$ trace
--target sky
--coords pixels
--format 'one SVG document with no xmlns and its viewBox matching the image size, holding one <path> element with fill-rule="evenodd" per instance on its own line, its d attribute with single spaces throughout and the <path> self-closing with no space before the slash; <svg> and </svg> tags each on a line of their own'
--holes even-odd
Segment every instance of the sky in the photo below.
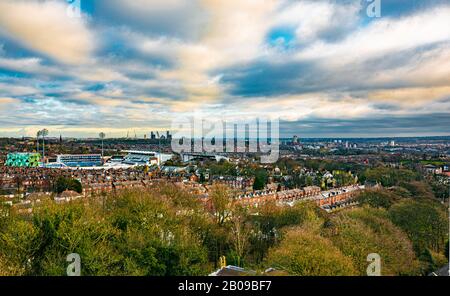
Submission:
<svg viewBox="0 0 450 296">
<path fill-rule="evenodd" d="M 363 0 L 72 0 L 0 0 L 0 136 L 35 136 L 37 131 L 45 127 L 50 131 L 50 136 L 95 137 L 101 130 L 109 137 L 124 137 L 128 132 L 142 137 L 151 131 L 171 129 L 173 120 L 193 116 L 234 121 L 262 118 L 280 120 L 280 136 L 321 137 L 353 137 L 450 135 L 450 0 L 380 0 L 380 17 L 373 16 L 374 3 Z"/>
</svg>

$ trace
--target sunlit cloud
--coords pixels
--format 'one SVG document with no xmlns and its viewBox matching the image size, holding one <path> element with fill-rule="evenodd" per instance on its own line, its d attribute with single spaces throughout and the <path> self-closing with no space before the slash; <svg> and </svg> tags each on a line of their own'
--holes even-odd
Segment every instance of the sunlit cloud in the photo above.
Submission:
<svg viewBox="0 0 450 296">
<path fill-rule="evenodd" d="M 266 117 L 281 119 L 284 136 L 306 126 L 305 134 L 337 134 L 360 135 L 363 125 L 369 134 L 380 133 L 375 129 L 396 134 L 450 134 L 450 127 L 423 118 L 442 118 L 450 112 L 450 5 L 444 1 L 430 1 L 419 6 L 384 4 L 382 18 L 373 19 L 366 17 L 361 1 L 305 0 L 234 0 L 226 1 L 204 0 L 97 0 L 86 10 L 82 4 L 81 17 L 69 17 L 65 0 L 5 0 L 0 3 L 0 135 L 32 135 L 41 126 L 48 126 L 52 133 L 79 136 L 95 136 L 99 127 L 114 136 L 123 136 L 128 132 L 143 135 L 154 129 L 168 129 L 173 118 L 201 113 L 207 117 L 236 119 Z M 413 123 L 430 125 L 426 128 L 407 128 Z M 392 123 L 390 130 L 381 120 Z"/>
<path fill-rule="evenodd" d="M 61 62 L 73 64 L 82 63 L 87 61 L 95 47 L 93 34 L 87 27 L 83 19 L 71 17 L 67 14 L 67 6 L 61 1 L 17 1 L 5 0 L 0 2 L 0 32 L 28 48 L 44 54 Z"/>
</svg>

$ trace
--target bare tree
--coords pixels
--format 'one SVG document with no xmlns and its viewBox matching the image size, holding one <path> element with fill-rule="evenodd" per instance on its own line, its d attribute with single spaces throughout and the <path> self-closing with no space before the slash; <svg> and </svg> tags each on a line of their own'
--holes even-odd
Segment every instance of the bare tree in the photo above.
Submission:
<svg viewBox="0 0 450 296">
<path fill-rule="evenodd" d="M 232 194 L 229 189 L 229 188 L 224 185 L 214 185 L 210 193 L 210 196 L 215 217 L 216 217 L 216 221 L 219 225 L 223 225 L 225 221 L 226 221 L 231 217 L 233 205 L 232 198 Z"/>
<path fill-rule="evenodd" d="M 230 239 L 232 243 L 233 248 L 237 256 L 237 265 L 241 267 L 242 261 L 241 261 L 245 254 L 248 245 L 251 232 L 251 228 L 246 218 L 246 213 L 244 208 L 238 207 L 233 213 L 231 220 L 231 226 Z"/>
</svg>

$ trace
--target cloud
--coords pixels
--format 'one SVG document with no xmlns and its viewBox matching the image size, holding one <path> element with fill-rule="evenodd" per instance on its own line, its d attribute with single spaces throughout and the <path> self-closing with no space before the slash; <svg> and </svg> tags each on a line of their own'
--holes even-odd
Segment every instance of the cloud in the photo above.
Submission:
<svg viewBox="0 0 450 296">
<path fill-rule="evenodd" d="M 5 107 L 3 106 L 10 104 L 18 102 L 18 100 L 12 98 L 4 97 L 0 97 L 0 107 L 1 105 L 3 109 Z"/>
<path fill-rule="evenodd" d="M 450 133 L 450 118 L 447 113 L 436 113 L 432 115 L 428 114 L 421 114 L 397 116 L 371 116 L 370 118 L 354 119 L 335 119 L 331 121 L 323 118 L 311 118 L 292 122 L 280 121 L 281 136 L 290 137 L 295 134 L 305 137 L 341 137 L 345 138 L 358 137 L 368 138 L 369 137 L 416 137 L 417 135 L 426 136 L 448 136 Z"/>
<path fill-rule="evenodd" d="M 337 39 L 343 34 L 356 27 L 359 20 L 359 12 L 361 7 L 357 1 L 339 4 L 334 1 L 285 1 L 285 5 L 281 5 L 279 11 L 271 21 L 273 27 L 282 26 L 293 27 L 299 43 L 305 43 L 312 40 L 323 38 L 333 40 Z"/>
<path fill-rule="evenodd" d="M 210 76 L 210 72 L 219 67 L 240 63 L 251 60 L 260 54 L 260 50 L 267 28 L 267 18 L 275 6 L 276 1 L 259 1 L 251 0 L 241 1 L 233 0 L 220 2 L 208 0 L 204 0 L 200 3 L 208 14 L 209 22 L 197 42 L 183 46 L 176 57 L 178 65 L 175 69 L 164 74 L 163 78 L 180 80 L 183 85 L 188 100 L 192 104 L 187 104 L 185 109 L 193 108 L 193 103 L 199 104 L 217 100 L 221 96 L 223 91 L 218 80 L 214 79 L 218 75 Z M 174 109 L 179 110 L 183 109 L 182 104 L 177 104 Z"/>
<path fill-rule="evenodd" d="M 39 92 L 39 90 L 32 86 L 26 85 L 6 83 L 4 83 L 0 81 L 0 96 L 25 96 L 34 94 L 38 92 Z"/>
<path fill-rule="evenodd" d="M 287 132 L 295 133 L 295 128 L 307 127 L 304 133 L 335 134 L 341 133 L 357 134 L 378 132 L 410 134 L 414 131 L 407 126 L 417 117 L 424 125 L 435 124 L 434 116 L 441 119 L 450 109 L 450 34 L 448 23 L 450 8 L 443 0 L 424 5 L 404 3 L 394 0 L 383 7 L 383 18 L 367 19 L 358 1 L 310 0 L 231 0 L 227 1 L 205 0 L 99 0 L 94 2 L 81 18 L 67 18 L 65 0 L 0 1 L 0 34 L 4 39 L 0 44 L 0 110 L 1 135 L 8 134 L 7 128 L 25 134 L 42 125 L 74 135 L 97 135 L 99 127 L 112 134 L 124 136 L 127 130 L 136 130 L 142 134 L 147 129 L 168 127 L 172 118 L 191 115 L 199 110 L 209 117 L 224 116 L 234 120 L 259 117 L 280 117 Z M 417 133 L 441 133 L 448 130 L 440 125 L 419 127 L 414 125 Z"/>
<path fill-rule="evenodd" d="M 20 0 L 16 1 L 8 0 L 0 1 L 0 33 L 1 33 L 19 42 L 28 48 L 48 56 L 62 63 L 75 64 L 84 63 L 88 61 L 95 47 L 93 34 L 89 30 L 83 18 L 72 18 L 67 15 L 67 5 L 60 1 L 26 1 Z"/>
<path fill-rule="evenodd" d="M 0 52 L 0 68 L 11 70 L 18 72 L 25 73 L 38 74 L 42 76 L 46 75 L 53 76 L 64 76 L 65 72 L 58 68 L 44 65 L 42 63 L 42 59 L 34 57 L 24 58 L 3 58 Z"/>
<path fill-rule="evenodd" d="M 110 26 L 121 27 L 125 26 L 134 31 L 153 37 L 167 36 L 167 35 L 183 39 L 191 39 L 196 38 L 200 35 L 207 24 L 207 16 L 198 0 L 135 0 L 131 1 L 125 0 L 99 0 L 95 2 L 95 10 L 96 22 Z"/>
<path fill-rule="evenodd" d="M 308 46 L 297 49 L 295 53 L 291 51 L 280 54 L 272 54 L 266 57 L 258 58 L 251 62 L 216 70 L 216 73 L 223 73 L 222 82 L 233 95 L 246 97 L 261 96 L 270 96 L 274 97 L 284 94 L 301 94 L 321 91 L 328 92 L 368 92 L 378 89 L 386 89 L 422 87 L 435 87 L 448 86 L 450 82 L 450 26 L 444 26 L 450 14 L 450 7 L 445 6 L 398 19 L 384 19 L 357 30 L 339 41 L 326 42 L 318 38 Z M 433 98 L 425 95 L 424 100 Z M 428 34 L 430 30 L 435 32 Z"/>
<path fill-rule="evenodd" d="M 351 63 L 406 50 L 412 49 L 429 44 L 446 41 L 450 40 L 450 28 L 449 24 L 450 6 L 442 6 L 421 12 L 411 16 L 397 19 L 385 18 L 377 22 L 373 22 L 367 26 L 356 31 L 340 42 L 325 42 L 320 40 L 313 43 L 304 50 L 300 51 L 297 55 L 297 59 L 302 60 L 315 60 L 320 59 L 330 65 L 337 66 L 341 66 Z"/>
<path fill-rule="evenodd" d="M 448 98 L 450 99 L 450 86 L 446 86 L 442 87 L 438 87 L 408 88 L 392 89 L 384 90 L 379 90 L 369 93 L 368 99 L 383 102 L 387 102 L 394 103 L 406 107 L 415 107 L 428 104 L 431 101 L 435 101 L 442 100 Z"/>
</svg>

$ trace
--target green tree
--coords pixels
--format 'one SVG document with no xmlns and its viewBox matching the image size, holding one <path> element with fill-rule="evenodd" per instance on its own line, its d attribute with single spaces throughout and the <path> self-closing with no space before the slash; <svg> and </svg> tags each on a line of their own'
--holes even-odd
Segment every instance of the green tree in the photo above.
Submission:
<svg viewBox="0 0 450 296">
<path fill-rule="evenodd" d="M 430 186 L 426 183 L 424 182 L 414 181 L 412 182 L 402 182 L 401 181 L 400 186 L 408 190 L 413 198 L 416 199 L 433 199 L 435 198 L 432 190 Z"/>
<path fill-rule="evenodd" d="M 392 205 L 394 203 L 400 199 L 400 197 L 393 193 L 387 190 L 365 190 L 360 193 L 357 197 L 357 201 L 362 205 L 368 205 L 375 208 L 380 208 L 389 209 Z"/>
<path fill-rule="evenodd" d="M 366 275 L 367 263 L 366 259 L 369 254 L 373 253 L 377 253 L 381 256 L 382 262 L 382 275 L 408 275 L 415 274 L 418 269 L 418 264 L 416 260 L 412 245 L 407 236 L 389 220 L 387 212 L 381 209 L 363 208 L 359 208 L 341 212 L 333 218 L 324 230 L 323 234 L 331 239 L 336 246 L 347 256 L 351 258 L 355 267 L 360 275 Z"/>
<path fill-rule="evenodd" d="M 8 266 L 7 273 L 21 275 L 65 275 L 67 266 L 66 258 L 69 253 L 79 253 L 82 261 L 82 275 L 204 275 L 209 269 L 207 251 L 197 233 L 197 229 L 189 227 L 205 215 L 197 212 L 200 206 L 189 206 L 191 202 L 185 193 L 163 188 L 151 191 L 142 190 L 132 191 L 125 191 L 106 196 L 106 201 L 100 204 L 96 198 L 60 205 L 48 200 L 34 207 L 32 217 L 13 216 L 2 228 L 0 235 L 0 265 Z"/>
<path fill-rule="evenodd" d="M 445 247 L 445 255 L 448 261 L 449 259 L 449 241 L 448 239 Z"/>
<path fill-rule="evenodd" d="M 82 193 L 82 185 L 80 181 L 76 179 L 71 178 L 67 178 L 60 176 L 56 181 L 54 187 L 54 191 L 57 193 L 61 193 L 67 190 L 74 191 L 80 193 Z"/>
<path fill-rule="evenodd" d="M 419 255 L 418 257 L 421 263 L 420 266 L 422 275 L 426 275 L 434 271 L 438 268 L 429 249 L 425 248 L 426 249 L 421 250 Z"/>
<path fill-rule="evenodd" d="M 253 227 L 253 231 L 250 237 L 251 244 L 249 247 L 249 252 L 257 263 L 261 262 L 267 254 L 267 251 L 282 239 L 283 228 L 293 226 L 300 226 L 307 225 L 312 232 L 319 224 L 319 228 L 327 218 L 325 213 L 312 202 L 298 202 L 293 207 L 287 206 L 281 207 L 273 203 L 268 203 L 262 206 L 258 211 L 258 215 L 251 215 Z"/>
<path fill-rule="evenodd" d="M 206 179 L 205 180 L 205 175 L 202 173 L 200 173 L 199 183 L 205 183 Z"/>
<path fill-rule="evenodd" d="M 376 167 L 378 168 L 368 169 L 364 172 L 364 178 L 366 181 L 379 183 L 385 187 L 390 187 L 395 186 L 403 182 L 409 182 L 418 179 L 418 174 L 410 170 L 385 167 Z"/>
<path fill-rule="evenodd" d="M 262 169 L 255 171 L 255 178 L 253 186 L 254 191 L 255 190 L 262 190 L 264 189 L 266 185 L 268 180 L 268 176 L 266 170 Z"/>
<path fill-rule="evenodd" d="M 427 248 L 437 252 L 443 251 L 448 234 L 448 225 L 445 211 L 440 204 L 429 201 L 403 200 L 402 201 L 392 206 L 389 210 L 389 215 L 391 220 L 404 231 L 405 231 L 413 243 L 418 255 Z"/>
<path fill-rule="evenodd" d="M 267 259 L 267 265 L 277 269 L 287 271 L 290 275 L 309 276 L 332 276 L 355 275 L 356 271 L 350 259 L 346 257 L 333 245 L 331 241 L 300 228 L 290 228 L 286 233 L 281 243 L 277 246 L 270 249 Z"/>
<path fill-rule="evenodd" d="M 21 220 L 20 218 L 13 217 L 4 227 L 0 232 L 0 275 L 15 276 L 24 275 L 28 267 L 29 262 L 32 258 L 32 250 L 34 246 L 32 241 L 35 234 L 35 230 L 29 222 Z"/>
</svg>

